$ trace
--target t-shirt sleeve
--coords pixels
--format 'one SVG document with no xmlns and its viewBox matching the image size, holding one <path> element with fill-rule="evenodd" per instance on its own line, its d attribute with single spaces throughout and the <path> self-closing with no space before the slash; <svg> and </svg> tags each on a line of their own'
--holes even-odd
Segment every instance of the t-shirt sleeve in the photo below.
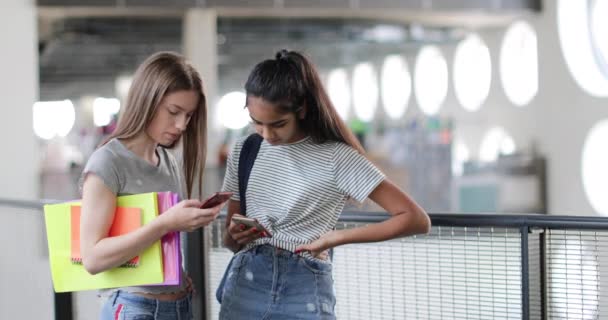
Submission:
<svg viewBox="0 0 608 320">
<path fill-rule="evenodd" d="M 82 193 L 82 186 L 86 177 L 89 173 L 92 173 L 99 177 L 110 190 L 116 194 L 120 194 L 121 179 L 116 163 L 114 154 L 109 150 L 102 148 L 95 151 L 88 160 L 81 176 L 79 186 Z"/>
<path fill-rule="evenodd" d="M 364 201 L 375 188 L 385 179 L 385 175 L 373 164 L 364 156 L 360 154 L 353 148 L 345 144 L 339 143 L 334 150 L 333 159 L 334 174 L 337 187 L 342 193 L 356 200 L 360 203 Z"/>
<path fill-rule="evenodd" d="M 245 140 L 241 139 L 235 143 L 235 144 L 228 156 L 226 164 L 226 168 L 222 190 L 222 191 L 231 192 L 233 193 L 231 200 L 240 201 L 239 187 L 238 174 L 238 165 L 239 161 L 240 153 L 244 141 Z"/>
</svg>

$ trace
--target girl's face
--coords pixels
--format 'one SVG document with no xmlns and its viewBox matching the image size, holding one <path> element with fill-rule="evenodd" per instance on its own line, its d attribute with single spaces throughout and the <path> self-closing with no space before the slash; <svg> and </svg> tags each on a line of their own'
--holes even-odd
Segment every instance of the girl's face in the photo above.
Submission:
<svg viewBox="0 0 608 320">
<path fill-rule="evenodd" d="M 298 114 L 290 113 L 284 113 L 280 111 L 279 107 L 261 98 L 253 96 L 247 96 L 247 107 L 249 111 L 251 119 L 257 133 L 261 135 L 267 142 L 273 145 L 277 145 L 291 143 L 298 141 L 305 137 L 305 133 L 301 129 L 298 124 L 298 120 L 304 118 L 304 110 Z"/>
<path fill-rule="evenodd" d="M 198 109 L 199 97 L 197 92 L 193 90 L 182 90 L 169 93 L 162 99 L 150 124 L 146 130 L 147 135 L 158 144 L 164 146 L 172 146 L 178 141 L 182 134 L 186 129 L 193 114 Z"/>
</svg>

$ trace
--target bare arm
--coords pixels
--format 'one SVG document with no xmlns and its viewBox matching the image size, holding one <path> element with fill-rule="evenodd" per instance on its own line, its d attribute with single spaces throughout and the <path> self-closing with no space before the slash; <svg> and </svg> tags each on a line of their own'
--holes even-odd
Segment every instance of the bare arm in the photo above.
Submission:
<svg viewBox="0 0 608 320">
<path fill-rule="evenodd" d="M 115 237 L 108 237 L 109 230 L 113 220 L 116 207 L 116 196 L 103 182 L 99 177 L 93 174 L 88 174 L 85 179 L 83 190 L 81 225 L 81 252 L 85 269 L 91 274 L 95 274 L 119 266 L 139 254 L 168 232 L 173 231 L 191 231 L 199 227 L 206 225 L 216 217 L 220 210 L 221 206 L 210 209 L 197 209 L 202 204 L 197 200 L 189 200 L 183 201 L 147 224 L 130 233 Z"/>
<path fill-rule="evenodd" d="M 424 233 L 429 233 L 431 225 L 430 219 L 425 211 L 406 194 L 388 180 L 384 180 L 370 194 L 369 198 L 378 204 L 393 216 L 382 222 L 358 228 L 343 230 L 344 243 L 384 241 L 398 237 Z"/>
<path fill-rule="evenodd" d="M 424 233 L 429 233 L 431 225 L 430 219 L 425 211 L 418 205 L 406 194 L 391 182 L 385 178 L 370 194 L 369 198 L 378 204 L 388 212 L 390 213 L 392 217 L 382 222 L 356 228 L 350 229 L 332 231 L 323 236 L 318 240 L 308 245 L 298 247 L 297 251 L 307 250 L 316 255 L 326 249 L 341 245 L 350 243 L 373 242 L 388 240 L 398 237 Z"/>
</svg>

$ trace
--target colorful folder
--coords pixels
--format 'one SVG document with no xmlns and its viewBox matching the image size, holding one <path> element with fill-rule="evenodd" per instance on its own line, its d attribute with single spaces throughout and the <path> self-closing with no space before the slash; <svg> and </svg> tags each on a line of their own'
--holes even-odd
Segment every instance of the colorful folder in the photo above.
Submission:
<svg viewBox="0 0 608 320">
<path fill-rule="evenodd" d="M 113 237 L 123 235 L 135 230 L 141 227 L 141 210 L 137 208 L 117 207 L 115 211 L 114 220 L 109 231 L 109 237 Z M 76 206 L 71 206 L 71 261 L 78 264 L 82 264 L 82 258 L 80 252 L 80 224 L 81 206 Z M 120 267 L 136 267 L 139 263 L 139 256 L 136 256 Z"/>
<path fill-rule="evenodd" d="M 181 281 L 181 241 L 179 232 L 171 232 L 162 237 L 161 242 L 163 256 L 164 276 L 164 282 L 163 282 L 156 285 L 180 285 Z M 179 202 L 179 197 L 176 193 L 168 192 L 158 192 L 158 201 L 159 213 L 161 214 Z"/>
<path fill-rule="evenodd" d="M 135 268 L 114 268 L 95 275 L 89 274 L 82 265 L 72 263 L 71 258 L 72 253 L 71 238 L 71 207 L 80 205 L 78 201 L 44 206 L 45 221 L 49 250 L 49 258 L 54 288 L 56 292 L 62 292 L 97 289 L 162 283 L 164 281 L 163 260 L 161 241 L 156 242 L 141 253 L 139 257 L 139 265 Z M 141 224 L 145 225 L 157 217 L 159 210 L 157 193 L 146 193 L 134 195 L 117 197 L 117 207 L 137 208 L 141 209 Z"/>
</svg>

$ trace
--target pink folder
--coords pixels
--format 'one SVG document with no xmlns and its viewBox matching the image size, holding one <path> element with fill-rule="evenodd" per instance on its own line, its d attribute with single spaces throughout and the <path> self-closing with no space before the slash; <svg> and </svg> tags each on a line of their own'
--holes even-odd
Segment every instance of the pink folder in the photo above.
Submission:
<svg viewBox="0 0 608 320">
<path fill-rule="evenodd" d="M 181 241 L 179 232 L 171 232 L 161 238 L 161 243 L 163 259 L 164 282 L 155 285 L 181 285 L 181 280 L 180 276 L 181 272 Z M 168 192 L 157 192 L 159 214 L 163 213 L 179 202 L 179 197 L 176 193 Z"/>
</svg>

